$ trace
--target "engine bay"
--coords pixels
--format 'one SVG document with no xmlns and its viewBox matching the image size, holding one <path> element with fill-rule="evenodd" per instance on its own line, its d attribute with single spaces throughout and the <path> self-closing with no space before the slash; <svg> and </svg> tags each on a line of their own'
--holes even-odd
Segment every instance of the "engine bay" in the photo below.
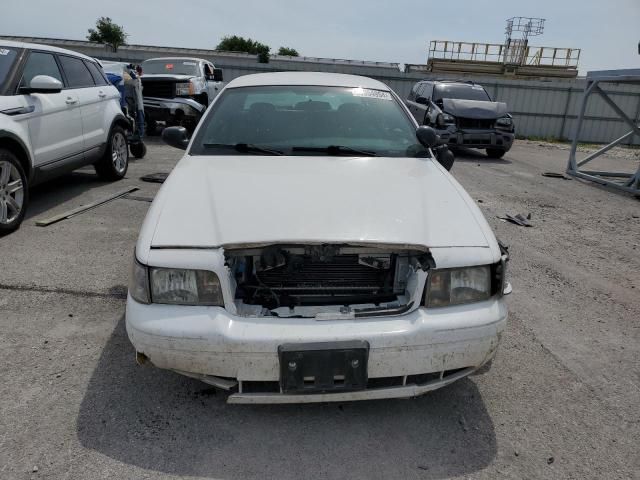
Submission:
<svg viewBox="0 0 640 480">
<path fill-rule="evenodd" d="M 262 247 L 225 250 L 225 259 L 235 290 L 235 302 L 239 314 L 249 316 L 308 317 L 331 319 L 404 313 L 419 304 L 428 269 L 433 267 L 433 259 L 428 251 L 408 248 L 393 248 L 328 244 L 316 245 L 291 245 L 277 244 Z"/>
</svg>

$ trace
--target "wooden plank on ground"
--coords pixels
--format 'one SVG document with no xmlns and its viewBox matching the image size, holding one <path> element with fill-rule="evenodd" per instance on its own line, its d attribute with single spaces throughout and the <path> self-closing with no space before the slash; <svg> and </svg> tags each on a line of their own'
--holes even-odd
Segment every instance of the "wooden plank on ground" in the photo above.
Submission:
<svg viewBox="0 0 640 480">
<path fill-rule="evenodd" d="M 46 219 L 36 221 L 37 226 L 45 227 L 58 222 L 62 220 L 70 218 L 74 216 L 92 209 L 126 195 L 132 192 L 139 190 L 139 187 L 131 186 L 124 190 L 116 192 L 103 199 L 95 201 L 89 204 L 78 207 Z"/>
</svg>

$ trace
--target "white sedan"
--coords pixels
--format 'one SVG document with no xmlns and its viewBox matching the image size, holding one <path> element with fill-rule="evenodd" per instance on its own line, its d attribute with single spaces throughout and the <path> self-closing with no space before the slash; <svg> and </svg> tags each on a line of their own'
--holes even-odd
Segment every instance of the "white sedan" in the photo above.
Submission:
<svg viewBox="0 0 640 480">
<path fill-rule="evenodd" d="M 398 96 L 384 84 L 366 77 L 320 73 L 273 73 L 244 76 L 230 82 L 213 103 L 190 140 L 181 126 L 164 130 L 166 143 L 187 150 L 158 193 L 146 217 L 137 242 L 127 305 L 126 326 L 139 362 L 149 362 L 230 391 L 229 403 L 284 403 L 341 401 L 417 396 L 467 376 L 492 361 L 507 321 L 505 267 L 507 255 L 474 202 L 431 152 L 437 140 L 432 129 L 418 126 Z"/>
</svg>

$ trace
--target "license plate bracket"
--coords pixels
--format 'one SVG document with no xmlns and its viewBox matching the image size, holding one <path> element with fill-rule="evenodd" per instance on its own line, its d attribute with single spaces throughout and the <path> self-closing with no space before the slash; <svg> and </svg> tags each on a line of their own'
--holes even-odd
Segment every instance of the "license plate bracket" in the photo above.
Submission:
<svg viewBox="0 0 640 480">
<path fill-rule="evenodd" d="M 365 341 L 342 341 L 340 342 L 330 342 L 295 344 L 283 344 L 278 347 L 278 351 L 280 367 L 280 386 L 283 393 L 312 393 L 325 392 L 352 391 L 365 389 L 368 381 L 368 363 L 369 343 Z"/>
</svg>

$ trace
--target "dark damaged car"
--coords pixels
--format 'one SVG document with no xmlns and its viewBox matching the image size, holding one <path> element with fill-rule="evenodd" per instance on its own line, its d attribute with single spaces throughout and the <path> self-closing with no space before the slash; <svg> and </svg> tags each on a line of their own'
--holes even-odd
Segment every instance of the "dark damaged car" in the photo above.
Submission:
<svg viewBox="0 0 640 480">
<path fill-rule="evenodd" d="M 418 123 L 435 128 L 443 143 L 447 143 L 451 147 L 462 147 L 484 149 L 489 157 L 500 158 L 511 148 L 516 133 L 512 117 L 508 112 L 506 103 L 494 102 L 483 87 L 472 82 L 448 81 L 420 81 L 413 87 L 406 104 Z"/>
</svg>

